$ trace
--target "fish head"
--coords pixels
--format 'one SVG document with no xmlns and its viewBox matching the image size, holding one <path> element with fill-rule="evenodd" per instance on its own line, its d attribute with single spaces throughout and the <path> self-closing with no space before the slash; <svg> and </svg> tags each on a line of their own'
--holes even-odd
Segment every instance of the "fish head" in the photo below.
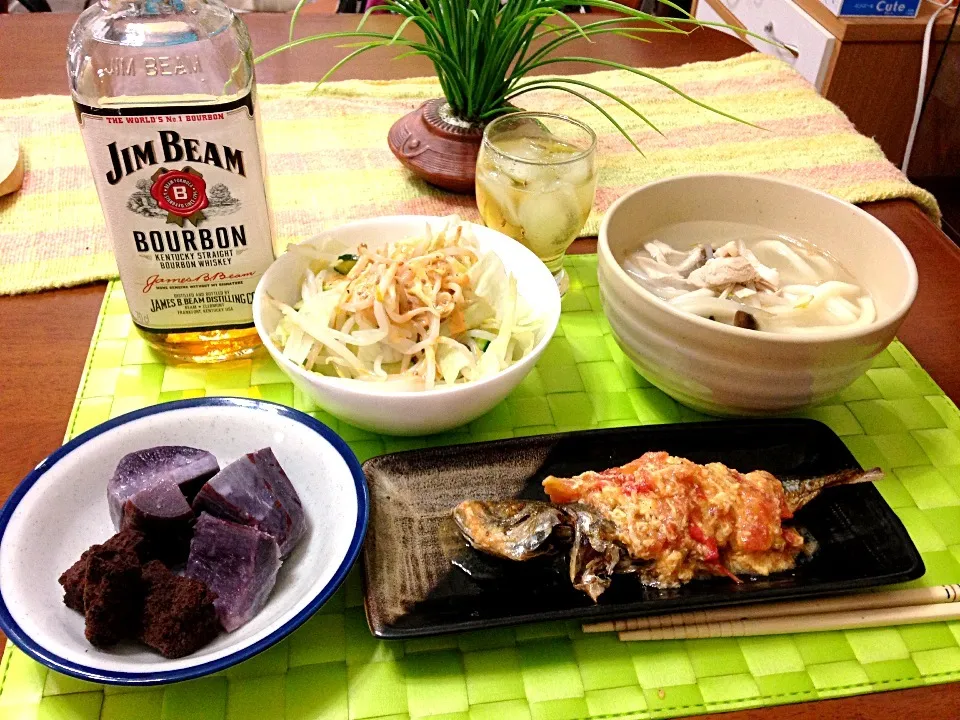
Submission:
<svg viewBox="0 0 960 720">
<path fill-rule="evenodd" d="M 555 529 L 565 518 L 563 511 L 554 505 L 537 501 L 512 499 L 497 501 L 467 500 L 461 503 L 454 510 L 453 517 L 461 533 L 471 546 L 478 550 L 494 556 L 517 561 L 522 561 L 553 551 L 555 546 L 550 541 Z"/>
</svg>

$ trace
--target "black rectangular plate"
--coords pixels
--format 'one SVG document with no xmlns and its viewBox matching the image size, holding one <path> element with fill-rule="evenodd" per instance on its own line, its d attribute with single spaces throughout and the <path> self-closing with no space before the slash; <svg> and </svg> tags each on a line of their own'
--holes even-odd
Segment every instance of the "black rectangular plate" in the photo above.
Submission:
<svg viewBox="0 0 960 720">
<path fill-rule="evenodd" d="M 871 484 L 831 488 L 797 514 L 795 525 L 805 527 L 820 545 L 816 553 L 792 571 L 736 584 L 726 578 L 699 579 L 679 588 L 663 590 L 645 587 L 632 576 L 618 576 L 597 605 L 571 586 L 562 559 L 538 559 L 521 564 L 490 558 L 467 547 L 457 532 L 449 513 L 461 500 L 518 497 L 547 499 L 539 483 L 548 475 L 564 477 L 620 465 L 648 452 L 661 450 L 701 463 L 718 461 L 744 472 L 761 468 L 781 477 L 812 477 L 859 466 L 841 440 L 826 426 L 810 419 L 732 421 L 632 427 L 527 437 L 403 452 L 372 458 L 363 465 L 371 490 L 371 519 L 364 555 L 365 604 L 370 628 L 377 637 L 399 639 L 557 619 L 600 620 L 850 592 L 915 579 L 924 573 L 923 561 L 898 518 Z M 472 576 L 452 564 L 455 559 L 469 566 Z"/>
</svg>

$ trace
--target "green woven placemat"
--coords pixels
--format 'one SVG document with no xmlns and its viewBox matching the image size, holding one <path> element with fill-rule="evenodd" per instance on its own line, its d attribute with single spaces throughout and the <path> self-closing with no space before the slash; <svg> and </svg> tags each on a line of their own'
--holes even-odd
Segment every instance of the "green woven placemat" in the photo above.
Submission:
<svg viewBox="0 0 960 720">
<path fill-rule="evenodd" d="M 342 589 L 300 630 L 256 658 L 215 676 L 170 686 L 141 689 L 96 686 L 45 669 L 8 644 L 0 668 L 0 718 L 7 720 L 43 719 L 230 720 L 409 720 L 574 720 L 607 717 L 674 717 L 960 680 L 960 622 L 758 638 L 622 643 L 613 635 L 583 635 L 577 622 L 560 622 L 401 642 L 376 641 L 366 628 L 358 573 L 353 572 Z M 307 411 L 341 433 L 362 460 L 381 453 L 419 446 L 596 427 L 708 419 L 675 403 L 638 375 L 615 345 L 599 307 L 595 256 L 568 258 L 572 283 L 558 332 L 536 369 L 504 403 L 463 430 L 419 439 L 387 438 L 353 428 L 322 412 L 290 384 L 268 358 L 208 367 L 165 367 L 133 332 L 122 292 L 118 283 L 109 286 L 67 436 L 72 436 L 111 417 L 158 402 L 205 395 L 232 395 L 270 399 Z M 866 374 L 836 398 L 803 414 L 832 426 L 864 466 L 881 465 L 889 474 L 877 487 L 903 521 L 922 554 L 928 572 L 916 585 L 960 582 L 960 412 L 901 345 L 894 342 Z"/>
</svg>

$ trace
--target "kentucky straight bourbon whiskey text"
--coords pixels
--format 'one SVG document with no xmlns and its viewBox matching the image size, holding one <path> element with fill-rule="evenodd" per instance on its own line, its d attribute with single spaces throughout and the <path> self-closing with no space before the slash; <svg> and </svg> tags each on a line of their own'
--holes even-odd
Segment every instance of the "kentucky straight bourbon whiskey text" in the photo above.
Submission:
<svg viewBox="0 0 960 720">
<path fill-rule="evenodd" d="M 71 33 L 68 48 L 68 73 L 77 115 L 133 322 L 147 342 L 164 355 L 181 360 L 207 362 L 243 357 L 260 345 L 251 317 L 255 285 L 274 258 L 271 219 L 267 203 L 250 42 L 245 26 L 220 0 L 102 1 L 82 13 Z"/>
</svg>

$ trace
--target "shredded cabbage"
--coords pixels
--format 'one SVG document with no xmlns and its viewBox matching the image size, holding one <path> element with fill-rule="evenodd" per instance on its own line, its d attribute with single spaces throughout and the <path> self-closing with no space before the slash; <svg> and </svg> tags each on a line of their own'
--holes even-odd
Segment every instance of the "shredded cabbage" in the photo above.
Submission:
<svg viewBox="0 0 960 720">
<path fill-rule="evenodd" d="M 301 299 L 292 307 L 272 297 L 266 298 L 281 312 L 281 320 L 271 336 L 286 357 L 307 370 L 330 376 L 383 383 L 394 390 L 420 390 L 472 381 L 498 373 L 528 354 L 536 343 L 543 323 L 518 292 L 517 282 L 494 252 L 481 253 L 469 225 L 452 215 L 435 235 L 427 225 L 424 235 L 372 248 L 364 244 L 352 250 L 331 236 L 292 246 L 290 252 L 305 253 L 310 259 L 308 272 L 301 285 Z"/>
</svg>

